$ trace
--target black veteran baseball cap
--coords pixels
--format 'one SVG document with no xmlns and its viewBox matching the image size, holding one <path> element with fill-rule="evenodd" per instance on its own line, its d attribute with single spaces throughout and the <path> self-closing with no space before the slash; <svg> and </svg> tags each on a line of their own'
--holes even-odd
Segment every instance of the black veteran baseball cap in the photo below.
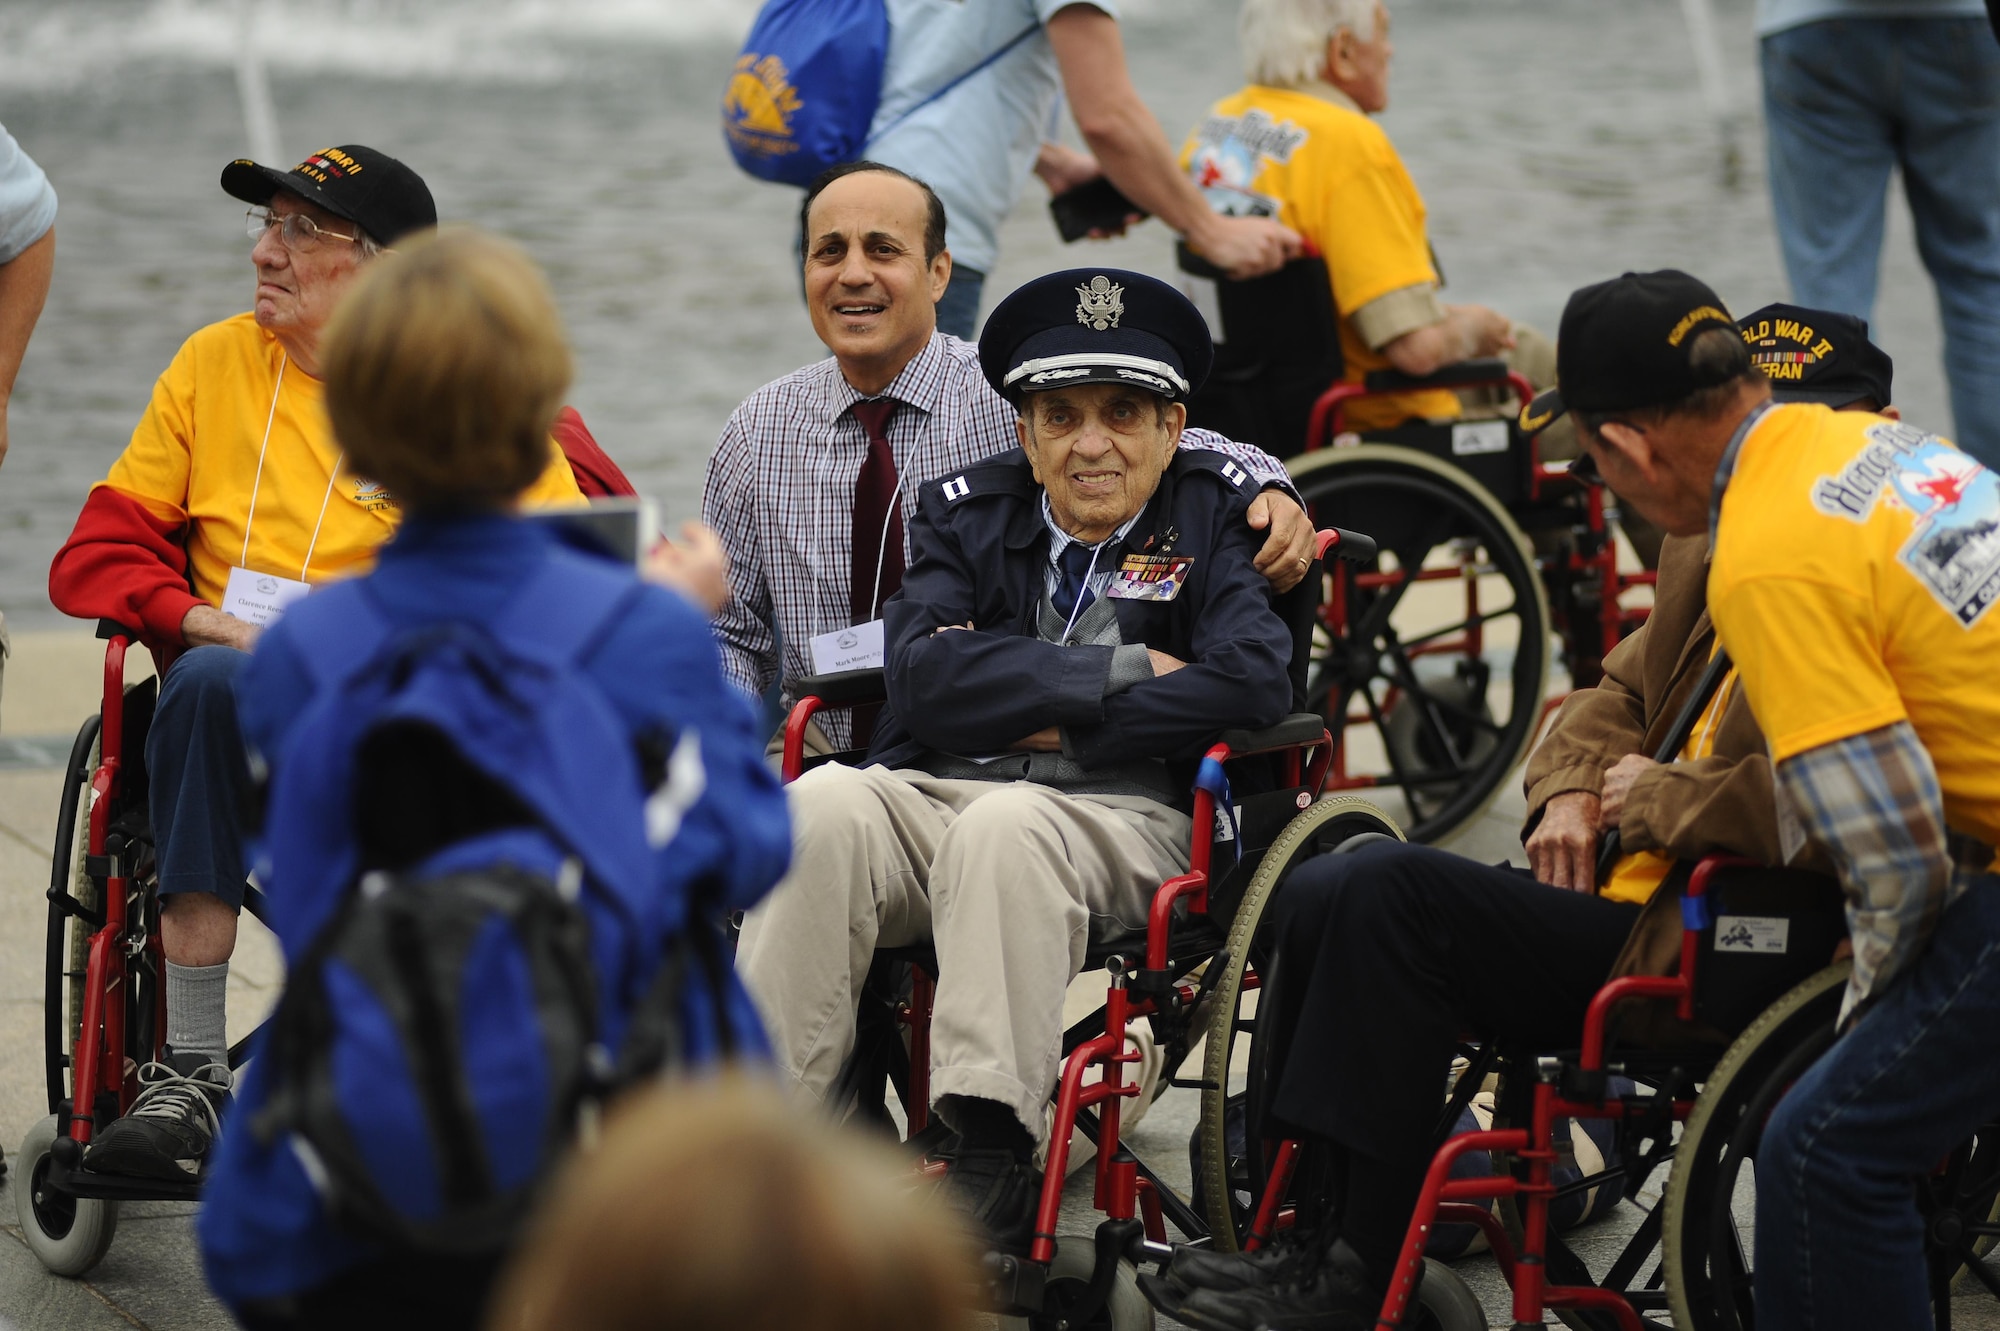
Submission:
<svg viewBox="0 0 2000 1331">
<path fill-rule="evenodd" d="M 1771 304 L 1745 317 L 1737 324 L 1758 368 L 1772 380 L 1773 396 L 1782 401 L 1816 402 L 1837 408 L 1870 399 L 1878 407 L 1891 403 L 1892 358 L 1869 340 L 1867 321 L 1855 316 L 1785 304 Z"/>
<path fill-rule="evenodd" d="M 1107 268 L 1079 268 L 1037 278 L 1011 293 L 988 317 L 978 344 L 982 369 L 993 389 L 1016 403 L 1020 395 L 1080 383 L 1116 383 L 1143 388 L 1170 400 L 1183 401 L 1206 379 L 1214 354 L 1206 321 L 1192 303 L 1170 284 L 1141 273 Z"/>
<path fill-rule="evenodd" d="M 1528 432 L 1540 431 L 1567 410 L 1613 412 L 1674 402 L 1719 381 L 1705 382 L 1691 364 L 1691 347 L 1699 334 L 1713 328 L 1736 330 L 1735 323 L 1713 291 L 1698 279 L 1674 269 L 1647 273 L 1631 273 L 1575 291 L 1568 300 L 1560 322 L 1557 349 L 1557 386 L 1541 392 L 1521 411 L 1520 426 Z"/>
<path fill-rule="evenodd" d="M 286 190 L 360 226 L 374 241 L 388 246 L 409 233 L 437 225 L 436 207 L 427 185 L 409 166 L 367 146 L 351 144 L 317 150 L 286 172 L 241 158 L 223 167 L 220 184 L 228 194 L 252 204 L 267 205 L 278 190 Z"/>
</svg>

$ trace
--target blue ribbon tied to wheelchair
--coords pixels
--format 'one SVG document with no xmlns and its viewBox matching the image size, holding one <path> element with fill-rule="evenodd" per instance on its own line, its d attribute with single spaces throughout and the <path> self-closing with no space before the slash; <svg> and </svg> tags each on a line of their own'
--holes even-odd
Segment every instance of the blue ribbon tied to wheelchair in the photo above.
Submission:
<svg viewBox="0 0 2000 1331">
<path fill-rule="evenodd" d="M 1230 787 L 1223 762 L 1212 756 L 1205 756 L 1200 763 L 1193 783 L 1196 790 L 1207 792 L 1215 802 L 1217 809 L 1227 817 L 1233 841 L 1240 847 L 1242 842 L 1241 823 L 1231 797 Z"/>
</svg>

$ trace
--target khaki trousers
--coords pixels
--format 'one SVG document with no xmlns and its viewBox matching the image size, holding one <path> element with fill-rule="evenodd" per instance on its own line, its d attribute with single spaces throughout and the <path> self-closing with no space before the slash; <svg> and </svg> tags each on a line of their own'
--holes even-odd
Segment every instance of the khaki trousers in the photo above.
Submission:
<svg viewBox="0 0 2000 1331">
<path fill-rule="evenodd" d="M 766 1023 L 788 1084 L 803 1100 L 820 1103 L 853 1048 L 859 998 L 876 949 L 933 940 L 940 963 L 932 1029 L 932 1101 L 967 1095 L 1008 1105 L 1039 1143 L 1046 1131 L 1042 1108 L 1056 1080 L 1065 989 L 1082 967 L 1088 938 L 1143 930 L 1156 887 L 1187 868 L 1190 818 L 1148 798 L 1067 794 L 1027 782 L 995 783 L 934 778 L 920 772 L 826 765 L 809 772 L 788 789 L 794 828 L 792 871 L 744 922 L 736 964 Z"/>
</svg>

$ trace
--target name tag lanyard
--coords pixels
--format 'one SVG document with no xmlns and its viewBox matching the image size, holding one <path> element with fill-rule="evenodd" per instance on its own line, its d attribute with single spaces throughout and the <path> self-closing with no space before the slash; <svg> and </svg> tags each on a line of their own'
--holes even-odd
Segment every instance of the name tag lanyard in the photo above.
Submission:
<svg viewBox="0 0 2000 1331">
<path fill-rule="evenodd" d="M 281 349 L 281 361 L 269 410 L 247 514 L 240 566 L 248 570 L 248 552 L 253 524 L 270 437 L 289 357 Z M 311 561 L 324 520 L 334 483 L 345 457 L 337 454 L 334 465 L 330 473 L 319 512 L 298 578 L 300 582 L 306 581 Z"/>
<path fill-rule="evenodd" d="M 867 623 L 875 620 L 881 607 L 881 589 L 886 550 L 886 543 L 890 525 L 900 512 L 902 504 L 900 481 L 896 493 L 892 496 L 890 504 L 886 505 L 882 528 L 878 536 L 878 549 L 877 562 L 871 587 L 871 601 L 868 615 L 862 622 Z"/>
<path fill-rule="evenodd" d="M 1092 556 L 1072 611 L 1066 623 L 1062 636 L 1062 642 L 1067 644 L 1077 620 L 1085 605 L 1085 592 L 1088 591 L 1098 558 L 1105 546 L 1118 538 L 1118 532 L 1092 547 Z"/>
</svg>

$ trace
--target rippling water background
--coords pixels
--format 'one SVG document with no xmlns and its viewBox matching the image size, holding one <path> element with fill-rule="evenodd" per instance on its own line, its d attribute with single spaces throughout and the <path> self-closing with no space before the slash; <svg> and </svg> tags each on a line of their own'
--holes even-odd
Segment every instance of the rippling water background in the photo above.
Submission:
<svg viewBox="0 0 2000 1331">
<path fill-rule="evenodd" d="M 261 29 L 286 163 L 323 144 L 361 140 L 403 157 L 427 177 L 447 218 L 475 220 L 522 240 L 548 268 L 579 353 L 575 401 L 607 448 L 674 519 L 696 512 L 702 463 L 726 414 L 747 391 L 817 355 L 788 253 L 797 193 L 738 175 L 719 141 L 714 104 L 755 0 L 265 0 Z M 1785 295 L 1764 183 L 1749 0 L 1716 0 L 1741 167 L 1726 179 L 1722 134 L 1699 94 L 1689 38 L 1674 0 L 1392 0 L 1397 51 L 1389 128 L 1426 197 L 1451 299 L 1483 301 L 1552 331 L 1568 290 L 1624 269 L 1679 265 L 1709 279 L 1739 313 Z M 61 195 L 55 287 L 22 371 L 11 415 L 12 449 L 0 474 L 0 608 L 17 624 L 53 624 L 45 572 L 87 489 L 121 449 L 158 373 L 190 330 L 245 308 L 251 287 L 240 207 L 215 185 L 222 163 L 248 150 L 234 76 L 237 8 L 228 0 L 0 0 L 0 120 L 47 169 Z M 1176 142 L 1209 102 L 1239 85 L 1232 4 L 1224 0 L 1122 0 L 1133 75 Z M 1898 360 L 1898 398 L 1916 422 L 1948 430 L 1935 306 L 1899 202 L 1893 214 L 1877 334 Z M 1170 237 L 1156 224 L 1110 245 L 1063 248 L 1049 223 L 1038 184 L 1008 223 L 988 302 L 1038 272 L 1091 260 L 1168 273 Z"/>
</svg>

